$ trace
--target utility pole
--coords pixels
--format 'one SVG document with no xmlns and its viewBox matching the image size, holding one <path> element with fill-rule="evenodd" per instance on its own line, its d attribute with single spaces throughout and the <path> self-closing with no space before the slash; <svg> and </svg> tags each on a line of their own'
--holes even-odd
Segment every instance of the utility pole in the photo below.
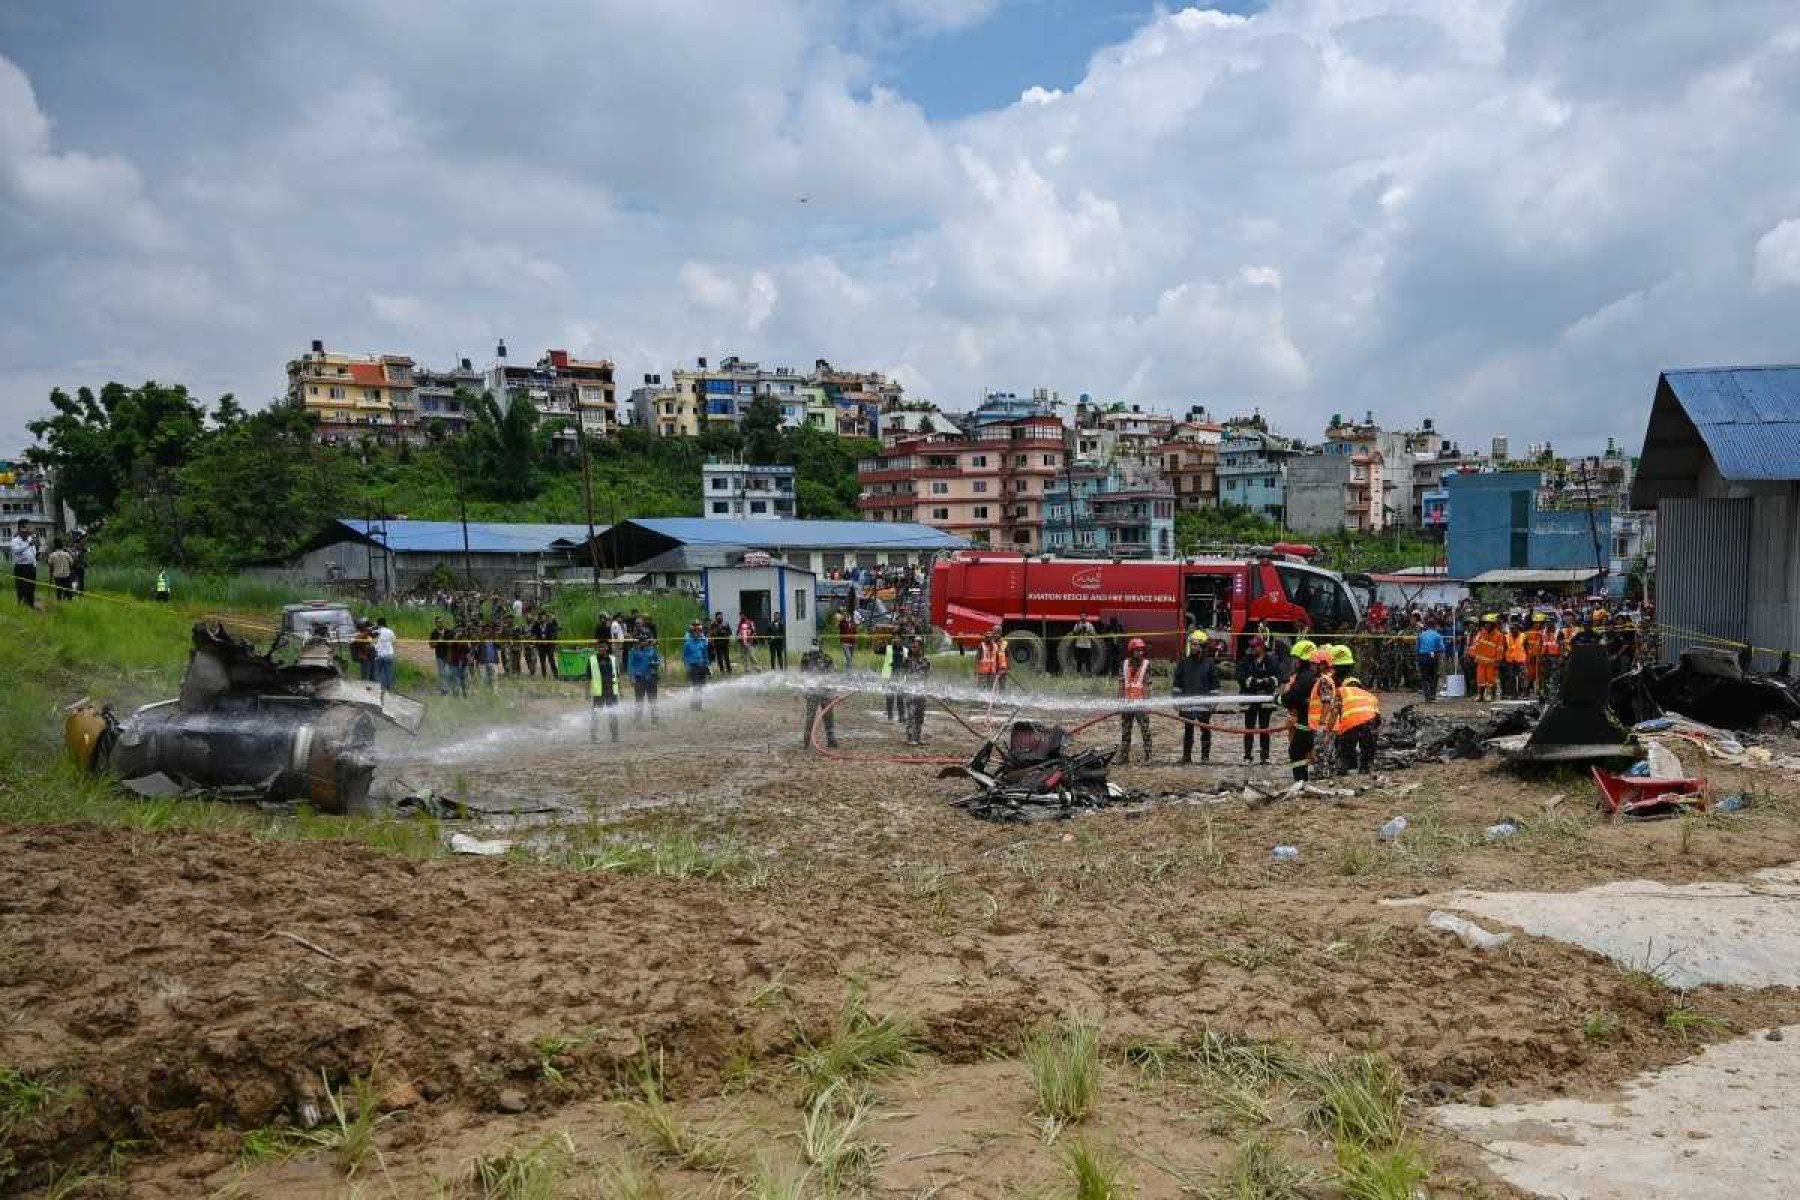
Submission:
<svg viewBox="0 0 1800 1200">
<path fill-rule="evenodd" d="M 465 585 L 471 592 L 474 588 L 470 548 L 462 456 L 460 448 L 455 460 L 456 466 L 457 494 L 463 549 L 463 560 L 465 576 Z"/>
<path fill-rule="evenodd" d="M 598 603 L 600 592 L 600 569 L 594 518 L 591 473 L 586 431 L 578 416 L 577 435 L 581 456 L 584 507 L 591 572 L 592 588 L 598 612 Z"/>
<path fill-rule="evenodd" d="M 1595 561 L 1596 570 L 1601 579 L 1603 586 L 1609 573 L 1606 562 L 1602 555 L 1602 548 L 1598 529 L 1591 488 L 1589 484 L 1586 464 L 1583 460 L 1580 469 L 1580 475 Z"/>
</svg>

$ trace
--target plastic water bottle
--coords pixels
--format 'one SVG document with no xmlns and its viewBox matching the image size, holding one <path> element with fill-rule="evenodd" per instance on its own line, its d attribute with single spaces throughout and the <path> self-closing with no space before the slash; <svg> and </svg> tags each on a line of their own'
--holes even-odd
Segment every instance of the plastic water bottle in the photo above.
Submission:
<svg viewBox="0 0 1800 1200">
<path fill-rule="evenodd" d="M 1274 861 L 1280 862 L 1293 861 L 1299 858 L 1300 852 L 1298 847 L 1291 845 L 1278 845 L 1273 847 L 1272 854 Z"/>
<path fill-rule="evenodd" d="M 1732 794 L 1722 798 L 1714 807 L 1714 811 L 1724 813 L 1739 812 L 1749 807 L 1748 801 L 1743 794 Z"/>
<path fill-rule="evenodd" d="M 1397 815 L 1381 826 L 1379 833 L 1382 839 L 1390 841 L 1397 839 L 1408 827 L 1408 819 L 1403 815 Z"/>
<path fill-rule="evenodd" d="M 1518 825 L 1510 821 L 1506 821 L 1487 827 L 1484 833 L 1486 840 L 1491 842 L 1504 839 L 1516 835 L 1519 831 Z"/>
</svg>

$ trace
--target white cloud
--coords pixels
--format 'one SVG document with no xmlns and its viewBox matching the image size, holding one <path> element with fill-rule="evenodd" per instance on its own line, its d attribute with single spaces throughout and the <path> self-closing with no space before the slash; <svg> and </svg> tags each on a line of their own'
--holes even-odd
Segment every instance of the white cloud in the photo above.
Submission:
<svg viewBox="0 0 1800 1200">
<path fill-rule="evenodd" d="M 1800 227 L 1786 147 L 1800 135 L 1800 24 L 1779 0 L 1722 6 L 1569 4 L 1553 0 L 1273 0 L 1255 15 L 1155 10 L 1096 49 L 1081 79 L 1024 88 L 1016 101 L 954 121 L 938 120 L 888 54 L 909 40 L 955 37 L 993 16 L 994 0 L 528 3 L 502 21 L 473 0 L 324 1 L 335 42 L 380 52 L 317 55 L 318 13 L 253 5 L 223 21 L 205 5 L 122 6 L 106 23 L 47 16 L 48 38 L 10 38 L 0 74 L 0 443 L 11 442 L 54 383 L 181 376 L 202 392 L 275 395 L 286 359 L 315 335 L 344 348 L 403 350 L 430 364 L 507 340 L 523 356 L 557 344 L 618 361 L 622 380 L 722 353 L 805 366 L 814 357 L 893 368 L 911 388 L 960 406 L 988 386 L 1263 410 L 1294 433 L 1313 434 L 1330 411 L 1371 409 L 1392 422 L 1428 415 L 1461 440 L 1636 437 L 1657 369 L 1684 363 L 1790 358 L 1800 306 Z M 125 54 L 138 65 L 128 80 L 86 67 Z"/>
<path fill-rule="evenodd" d="M 1757 240 L 1754 251 L 1753 275 L 1756 286 L 1761 289 L 1769 289 L 1800 284 L 1800 218 L 1790 218 L 1782 221 Z"/>
</svg>

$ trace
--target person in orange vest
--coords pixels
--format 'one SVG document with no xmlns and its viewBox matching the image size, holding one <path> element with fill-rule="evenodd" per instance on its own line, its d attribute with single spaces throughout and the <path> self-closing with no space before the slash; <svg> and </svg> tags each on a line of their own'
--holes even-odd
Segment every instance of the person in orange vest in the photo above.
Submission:
<svg viewBox="0 0 1800 1200">
<path fill-rule="evenodd" d="M 1516 618 L 1509 618 L 1505 626 L 1502 677 L 1505 697 L 1515 699 L 1523 696 L 1525 672 L 1530 659 L 1525 641 L 1525 634 Z"/>
<path fill-rule="evenodd" d="M 1340 763 L 1344 769 L 1366 774 L 1372 771 L 1376 749 L 1376 735 L 1380 720 L 1379 699 L 1353 675 L 1348 675 L 1337 684 L 1337 714 L 1334 727 Z"/>
<path fill-rule="evenodd" d="M 1546 638 L 1545 617 L 1542 612 L 1533 612 L 1524 635 L 1526 662 L 1523 695 L 1541 695 L 1541 678 Z"/>
<path fill-rule="evenodd" d="M 1499 668 L 1504 655 L 1504 642 L 1498 627 L 1498 617 L 1494 614 L 1485 614 L 1481 628 L 1470 641 L 1469 653 L 1476 666 L 1476 699 L 1481 700 L 1497 699 L 1499 692 Z"/>
<path fill-rule="evenodd" d="M 1314 651 L 1313 660 L 1318 672 L 1308 699 L 1306 723 L 1312 734 L 1311 761 L 1316 761 L 1324 768 L 1328 768 L 1332 760 L 1334 732 L 1337 716 L 1337 691 L 1333 668 L 1333 653 L 1331 647 L 1321 646 Z"/>
<path fill-rule="evenodd" d="M 1544 614 L 1536 614 L 1534 621 L 1540 622 L 1540 654 L 1537 665 L 1537 688 L 1540 697 L 1549 697 L 1559 689 L 1561 668 L 1566 646 L 1565 632 L 1550 622 L 1550 617 Z"/>
<path fill-rule="evenodd" d="M 1138 703 L 1146 700 L 1150 660 L 1147 655 L 1147 643 L 1141 638 L 1131 638 L 1127 645 L 1127 653 L 1121 667 L 1120 698 L 1130 703 Z M 1134 724 L 1141 730 L 1143 751 L 1142 762 L 1149 763 L 1152 752 L 1152 740 L 1148 712 L 1142 709 L 1128 709 L 1120 713 L 1121 727 L 1121 738 L 1118 758 L 1121 763 L 1128 762 Z"/>
<path fill-rule="evenodd" d="M 1315 742 L 1315 734 L 1308 717 L 1319 673 L 1323 669 L 1314 664 L 1320 651 L 1310 640 L 1302 639 L 1294 643 L 1290 656 L 1296 666 L 1280 694 L 1281 705 L 1287 712 L 1290 723 L 1288 758 L 1294 782 L 1305 782 L 1308 777 L 1308 768 Z"/>
<path fill-rule="evenodd" d="M 995 694 L 1005 691 L 1009 668 L 1008 656 L 1000 626 L 995 626 L 985 634 L 978 648 L 977 675 L 981 685 Z"/>
</svg>

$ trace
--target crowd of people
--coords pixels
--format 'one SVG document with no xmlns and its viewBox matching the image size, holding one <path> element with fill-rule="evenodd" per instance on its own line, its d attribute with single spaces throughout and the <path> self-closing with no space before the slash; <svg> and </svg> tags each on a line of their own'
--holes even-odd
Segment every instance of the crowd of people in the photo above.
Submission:
<svg viewBox="0 0 1800 1200">
<path fill-rule="evenodd" d="M 20 521 L 6 544 L 17 603 L 29 608 L 36 608 L 40 558 L 48 571 L 52 594 L 57 601 L 75 600 L 85 591 L 89 549 L 80 531 L 66 541 L 60 536 L 52 538 L 51 547 L 46 553 L 42 537 L 26 522 Z"/>
</svg>

